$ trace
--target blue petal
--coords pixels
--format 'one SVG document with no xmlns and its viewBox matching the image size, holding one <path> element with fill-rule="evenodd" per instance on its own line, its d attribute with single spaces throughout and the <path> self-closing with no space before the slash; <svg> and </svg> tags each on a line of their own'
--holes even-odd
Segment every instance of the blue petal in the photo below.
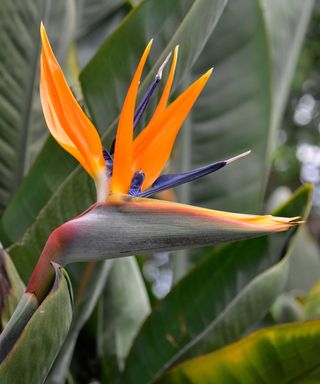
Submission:
<svg viewBox="0 0 320 384">
<path fill-rule="evenodd" d="M 145 95 L 143 97 L 135 113 L 134 118 L 134 130 L 135 130 L 149 103 L 152 96 L 160 81 L 160 77 L 156 76 L 152 83 L 147 90 Z M 114 139 L 111 145 L 110 149 L 110 153 L 113 154 L 114 153 L 115 143 L 116 139 Z"/>
<path fill-rule="evenodd" d="M 149 86 L 138 107 L 136 111 L 135 110 L 134 121 L 134 131 L 137 127 L 137 126 L 141 119 L 159 83 L 162 78 L 162 74 L 163 70 L 169 59 L 171 55 L 171 51 L 167 56 L 165 60 L 160 67 L 153 81 L 150 86 Z M 114 139 L 111 145 L 110 149 L 110 153 L 113 154 L 114 153 L 115 143 L 116 139 Z"/>
<path fill-rule="evenodd" d="M 111 176 L 113 171 L 113 158 L 112 156 L 106 148 L 103 148 L 103 155 L 107 169 L 107 176 Z"/>
<path fill-rule="evenodd" d="M 147 90 L 146 93 L 142 99 L 135 113 L 134 118 L 134 128 L 135 130 L 142 116 L 145 111 L 156 88 L 162 78 L 162 73 L 164 68 L 169 60 L 171 56 L 171 51 L 167 56 L 162 64 L 159 69 L 155 77 L 155 78 Z"/>
<path fill-rule="evenodd" d="M 150 101 L 151 98 L 160 81 L 160 77 L 156 77 L 146 92 L 137 109 L 134 116 L 134 128 L 135 130 L 137 126 Z"/>
<path fill-rule="evenodd" d="M 199 178 L 216 171 L 225 166 L 229 161 L 220 161 L 193 170 L 182 173 L 174 174 L 169 174 L 160 176 L 154 183 L 151 187 L 143 192 L 141 192 L 135 196 L 143 197 L 147 197 L 155 193 L 157 193 L 167 189 L 172 188 L 185 183 Z"/>
<path fill-rule="evenodd" d="M 139 196 L 141 192 L 141 188 L 145 178 L 145 174 L 141 171 L 139 171 L 135 173 L 132 179 L 131 184 L 129 190 L 129 195 L 132 196 Z"/>
</svg>

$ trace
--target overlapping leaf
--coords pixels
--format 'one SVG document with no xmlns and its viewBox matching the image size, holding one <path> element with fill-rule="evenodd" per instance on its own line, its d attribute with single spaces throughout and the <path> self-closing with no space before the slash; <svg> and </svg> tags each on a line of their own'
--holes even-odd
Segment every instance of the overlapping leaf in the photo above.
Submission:
<svg viewBox="0 0 320 384">
<path fill-rule="evenodd" d="M 126 359 L 134 339 L 142 323 L 151 311 L 149 301 L 144 283 L 137 262 L 133 256 L 132 257 L 114 260 L 113 264 L 102 298 L 99 308 L 99 321 L 97 335 L 98 352 L 102 362 L 103 374 L 102 374 L 104 382 L 109 382 L 116 383 L 120 376 L 120 372 L 123 370 Z"/>
<path fill-rule="evenodd" d="M 13 313 L 24 291 L 25 287 L 16 270 L 14 265 L 11 260 L 9 256 L 3 249 L 0 242 L 0 333 L 6 325 Z"/>
<path fill-rule="evenodd" d="M 29 319 L 21 331 L 17 336 L 14 346 L 2 361 L 0 365 L 0 379 L 1 383 L 8 384 L 20 382 L 31 383 L 43 383 L 56 356 L 63 342 L 69 328 L 72 316 L 72 294 L 70 282 L 65 272 L 57 266 L 55 266 L 56 276 L 52 289 L 46 298 L 37 309 L 35 305 L 28 306 L 33 308 L 31 319 L 29 313 L 25 312 Z M 1 345 L 1 351 L 6 349 L 4 344 L 11 341 L 11 337 L 5 338 L 1 335 L 0 341 Z M 15 323 L 19 318 L 14 316 L 8 326 L 10 333 L 15 327 Z"/>
<path fill-rule="evenodd" d="M 0 81 L 0 108 L 1 112 L 0 127 L 1 135 L 0 142 L 1 148 L 0 153 L 1 159 L 0 176 L 0 213 L 4 208 L 17 188 L 24 174 L 24 164 L 26 153 L 26 145 L 31 121 L 32 105 L 32 100 L 38 64 L 38 54 L 40 46 L 39 29 L 40 20 L 44 17 L 45 7 L 45 2 L 38 0 L 34 0 L 26 2 L 16 2 L 5 0 L 0 3 L 0 42 L 1 46 L 0 59 L 1 76 Z"/>
<path fill-rule="evenodd" d="M 194 384 L 227 384 L 231 383 L 239 384 L 274 383 L 295 383 L 300 384 L 317 383 L 319 379 L 320 357 L 320 320 L 314 320 L 299 323 L 295 323 L 263 329 L 229 346 L 207 355 L 187 361 L 169 371 L 158 383 L 173 384 L 187 383 Z"/>
<path fill-rule="evenodd" d="M 71 269 L 74 285 L 77 289 L 75 292 L 75 301 L 72 321 L 68 332 L 46 380 L 46 384 L 58 384 L 63 383 L 69 369 L 72 358 L 79 333 L 86 322 L 87 322 L 101 295 L 109 273 L 112 262 L 108 260 L 103 263 L 89 263 L 83 264 L 83 268 Z M 79 281 L 75 278 L 80 276 Z M 76 271 L 76 276 L 72 273 Z"/>
</svg>

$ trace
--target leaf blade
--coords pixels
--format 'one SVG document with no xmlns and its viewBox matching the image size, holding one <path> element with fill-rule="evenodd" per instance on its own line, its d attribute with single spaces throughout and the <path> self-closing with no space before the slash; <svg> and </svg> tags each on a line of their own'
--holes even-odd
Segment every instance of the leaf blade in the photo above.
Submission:
<svg viewBox="0 0 320 384">
<path fill-rule="evenodd" d="M 188 361 L 172 369 L 159 383 L 173 384 L 186 383 L 217 383 L 226 384 L 231 382 L 237 384 L 253 384 L 257 382 L 290 382 L 301 383 L 319 369 L 320 363 L 319 354 L 320 320 L 307 321 L 309 322 L 294 323 L 262 329 L 236 343 L 212 353 L 193 360 Z"/>
<path fill-rule="evenodd" d="M 66 274 L 63 270 L 56 267 L 56 279 L 52 289 L 49 294 L 33 314 L 26 324 L 11 350 L 2 362 L 0 366 L 0 375 L 1 381 L 9 383 L 19 380 L 22 381 L 42 383 L 45 379 L 54 360 L 65 337 L 71 321 L 72 315 L 72 293 L 70 283 Z M 32 358 L 28 358 L 30 355 L 30 345 L 33 346 Z M 43 352 L 45 348 L 46 353 Z"/>
</svg>

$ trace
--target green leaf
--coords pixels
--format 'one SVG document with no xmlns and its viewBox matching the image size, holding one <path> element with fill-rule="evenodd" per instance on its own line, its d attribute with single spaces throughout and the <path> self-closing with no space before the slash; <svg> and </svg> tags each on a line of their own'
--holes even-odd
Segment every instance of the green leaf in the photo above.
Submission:
<svg viewBox="0 0 320 384">
<path fill-rule="evenodd" d="M 53 26 L 59 30 L 59 36 L 63 35 L 63 39 L 59 38 L 52 38 L 57 56 L 62 57 L 70 40 L 71 15 L 72 11 L 71 0 L 60 0 L 53 2 L 47 1 L 33 0 L 20 2 L 8 0 L 2 0 L 0 7 L 0 30 L 1 42 L 0 65 L 2 69 L 2 75 L 0 81 L 0 107 L 1 115 L 0 128 L 1 132 L 0 145 L 1 166 L 0 171 L 1 180 L 0 189 L 0 214 L 2 212 L 19 186 L 22 179 L 29 169 L 48 134 L 43 118 L 39 99 L 38 84 L 40 41 L 39 27 L 40 21 L 46 18 L 50 31 L 54 30 Z M 69 23 L 63 22 L 65 14 Z"/>
<path fill-rule="evenodd" d="M 14 346 L 2 361 L 0 367 L 0 379 L 1 383 L 8 384 L 20 382 L 23 383 L 43 383 L 56 356 L 64 340 L 71 322 L 72 314 L 72 295 L 71 286 L 65 271 L 56 265 L 55 266 L 56 276 L 55 281 L 49 294 L 36 310 L 37 305 L 36 300 L 32 294 L 26 294 L 21 298 L 22 308 L 26 308 L 25 304 L 27 304 L 28 313 L 22 312 L 23 316 L 27 316 L 27 321 L 25 325 L 16 336 Z M 14 314 L 7 327 L 0 338 L 1 352 L 4 348 L 8 338 L 10 340 L 11 332 L 14 332 L 17 319 Z M 30 309 L 32 315 L 30 319 Z"/>
<path fill-rule="evenodd" d="M 46 381 L 46 384 L 56 384 L 64 382 L 66 376 L 69 368 L 78 336 L 82 328 L 89 318 L 96 305 L 98 300 L 101 295 L 107 279 L 112 263 L 112 261 L 108 260 L 103 263 L 88 263 L 84 265 L 84 268 L 72 268 L 70 272 L 74 278 L 74 282 L 73 287 L 76 288 L 75 293 L 75 301 L 72 321 L 68 332 L 51 369 Z M 80 277 L 79 281 L 75 281 L 76 276 Z"/>
<path fill-rule="evenodd" d="M 320 318 L 320 282 L 318 281 L 312 288 L 306 298 L 305 307 L 306 317 L 307 319 L 311 319 Z"/>
<path fill-rule="evenodd" d="M 214 31 L 195 66 L 194 74 L 197 76 L 210 66 L 215 65 L 215 70 L 212 79 L 205 88 L 200 102 L 196 104 L 192 114 L 191 131 L 192 153 L 190 162 L 193 167 L 201 166 L 211 161 L 218 160 L 252 149 L 251 155 L 223 170 L 191 184 L 191 203 L 222 209 L 245 212 L 256 210 L 261 206 L 265 186 L 268 175 L 278 127 L 281 119 L 295 65 L 311 12 L 312 1 L 286 0 L 262 1 L 252 0 L 229 1 L 217 27 Z"/>
<path fill-rule="evenodd" d="M 15 94 L 15 97 L 19 97 L 19 101 L 26 107 L 25 120 L 21 121 L 21 130 L 17 133 L 19 139 L 16 144 L 21 140 L 20 148 L 21 156 L 21 171 L 29 176 L 23 180 L 19 179 L 19 188 L 10 201 L 3 214 L 0 224 L 0 238 L 6 247 L 18 240 L 34 219 L 40 209 L 45 203 L 47 199 L 57 188 L 61 181 L 61 173 L 65 179 L 77 163 L 61 149 L 53 139 L 49 138 L 35 165 L 34 161 L 42 147 L 49 133 L 45 123 L 40 102 L 39 89 L 39 67 L 38 63 L 40 50 L 40 20 L 45 17 L 41 14 L 41 6 L 36 12 L 40 12 L 36 21 L 28 27 L 32 32 L 32 36 L 27 37 L 34 40 L 29 42 L 33 48 L 28 50 L 29 57 L 36 47 L 34 68 L 30 68 L 30 64 L 20 64 L 14 67 L 26 66 L 25 71 L 33 70 L 32 77 L 30 74 L 24 81 L 32 81 L 32 87 L 29 91 L 33 97 Z M 72 20 L 74 16 L 73 0 L 61 0 L 53 1 L 49 0 L 40 4 L 46 3 L 46 16 L 45 23 L 56 54 L 59 60 L 64 63 L 69 49 L 74 30 Z M 53 155 L 53 151 L 57 155 L 61 169 L 57 167 L 57 160 Z M 20 120 L 24 116 L 18 111 Z M 30 167 L 34 164 L 32 171 L 28 173 Z M 28 4 L 37 3 L 32 0 Z M 18 69 L 19 76 L 23 73 Z"/>
<path fill-rule="evenodd" d="M 50 0 L 47 12 L 48 16 L 45 21 L 46 30 L 47 32 L 56 55 L 64 68 L 65 59 L 66 59 L 69 53 L 70 45 L 75 38 L 76 18 L 76 7 L 75 0 Z"/>
<path fill-rule="evenodd" d="M 17 188 L 24 174 L 24 163 L 26 155 L 26 147 L 32 122 L 31 111 L 34 86 L 38 64 L 38 56 L 40 45 L 39 30 L 40 20 L 44 17 L 45 7 L 45 2 L 38 0 L 34 0 L 19 2 L 14 2 L 10 0 L 2 0 L 0 6 L 0 32 L 1 40 L 0 65 L 2 74 L 0 80 L 0 109 L 1 113 L 0 128 L 1 133 L 0 144 L 0 181 L 0 214 Z"/>
<path fill-rule="evenodd" d="M 83 92 L 92 117 L 98 129 L 101 133 L 111 124 L 120 112 L 131 78 L 141 54 L 151 38 L 156 38 L 151 57 L 159 58 L 140 88 L 144 90 L 170 50 L 172 50 L 176 44 L 180 44 L 179 59 L 176 78 L 176 85 L 188 71 L 202 50 L 206 41 L 219 19 L 226 3 L 226 0 L 186 0 L 164 0 L 160 2 L 155 0 L 146 0 L 133 10 L 121 25 L 105 43 L 81 74 L 80 79 L 83 88 Z M 150 64 L 146 64 L 146 70 L 150 70 Z M 152 23 L 147 23 L 146 20 L 152 20 Z M 193 28 L 197 22 L 197 29 Z M 134 39 L 130 38 L 134 35 Z"/>
<path fill-rule="evenodd" d="M 319 381 L 312 381 L 304 380 L 320 368 L 320 320 L 302 322 L 262 329 L 243 339 L 238 342 L 210 354 L 187 361 L 170 370 L 158 383 L 173 384 L 185 383 L 194 384 L 231 384 L 282 383 L 310 383 Z"/>
<path fill-rule="evenodd" d="M 95 194 L 93 182 L 85 172 L 79 169 L 79 172 L 75 171 L 69 175 L 65 182 L 56 192 L 45 207 L 40 213 L 35 222 L 26 233 L 21 241 L 9 248 L 8 251 L 22 279 L 26 283 L 30 277 L 35 265 L 50 234 L 57 226 L 66 220 L 70 220 L 80 212 L 85 210 L 91 203 L 94 200 Z M 67 182 L 72 178 L 72 183 Z M 65 154 L 61 151 L 63 156 Z"/>
<path fill-rule="evenodd" d="M 132 12 L 108 40 L 106 44 L 89 65 L 81 77 L 85 93 L 97 97 L 98 103 L 94 108 L 96 112 L 107 109 L 109 114 L 105 123 L 111 123 L 118 115 L 133 72 L 145 43 L 151 35 L 157 35 L 159 51 L 168 50 L 179 40 L 181 46 L 181 65 L 185 66 L 176 76 L 177 81 L 188 70 L 200 52 L 208 36 L 214 27 L 222 11 L 225 2 L 221 0 L 214 1 L 214 7 L 209 0 L 184 1 L 172 2 L 168 0 L 161 2 L 154 0 L 146 0 Z M 57 227 L 67 220 L 78 215 L 94 201 L 93 183 L 78 166 L 71 174 L 72 164 L 71 157 L 53 143 L 51 139 L 31 170 L 30 176 L 26 179 L 14 202 L 14 206 L 9 207 L 3 217 L 2 225 L 3 231 L 2 236 L 13 241 L 18 241 L 28 227 L 22 243 L 29 245 L 23 252 L 18 251 L 22 246 L 18 244 L 11 249 L 10 253 L 21 276 L 26 281 L 30 275 L 48 236 Z M 96 81 L 91 81 L 94 74 L 101 74 L 99 89 L 103 89 L 103 93 L 96 94 Z M 148 18 L 156 10 L 160 13 L 156 15 L 157 23 L 147 23 Z M 193 30 L 193 25 L 199 17 L 201 21 L 196 35 Z M 138 34 L 141 40 L 135 37 L 133 45 L 129 45 L 123 41 L 133 41 L 131 37 Z M 135 55 L 129 63 L 122 58 Z M 148 83 L 147 78 L 141 86 L 145 88 Z M 66 177 L 67 178 L 59 188 L 60 182 Z M 111 60 L 105 61 L 105 55 Z M 102 79 L 109 78 L 105 83 Z M 112 74 L 108 78 L 107 73 Z M 106 118 L 102 116 L 101 121 Z M 157 30 L 160 24 L 161 28 Z"/>
<path fill-rule="evenodd" d="M 101 0 L 78 0 L 77 8 L 78 12 L 78 22 L 77 20 L 78 28 L 78 35 L 82 36 L 88 33 L 105 19 L 112 13 L 121 7 L 125 2 L 124 0 L 111 0 L 107 1 Z"/>
<path fill-rule="evenodd" d="M 104 382 L 116 383 L 119 378 L 119 374 L 123 369 L 129 350 L 138 331 L 143 322 L 151 311 L 148 297 L 141 273 L 136 260 L 134 257 L 130 257 L 116 260 L 114 262 L 107 281 L 99 308 L 99 321 L 97 337 L 98 352 L 102 361 L 103 375 Z"/>
<path fill-rule="evenodd" d="M 14 311 L 20 299 L 24 292 L 25 287 L 12 262 L 9 256 L 2 248 L 1 243 L 0 244 L 0 333 L 8 322 Z"/>
<path fill-rule="evenodd" d="M 271 316 L 275 323 L 285 323 L 297 321 L 302 321 L 306 319 L 304 306 L 302 302 L 292 294 L 284 293 L 278 297 L 274 303 L 270 311 Z"/>
<path fill-rule="evenodd" d="M 125 383 L 149 383 L 156 379 L 170 366 L 186 356 L 202 353 L 222 346 L 235 340 L 265 316 L 274 300 L 283 289 L 287 278 L 288 262 L 291 246 L 286 249 L 293 234 L 292 232 L 227 245 L 215 250 L 174 287 L 164 300 L 160 301 L 144 324 L 136 338 L 127 361 L 124 377 Z M 275 213 L 289 215 L 295 212 L 306 216 L 309 209 L 311 193 L 309 186 L 302 188 L 282 207 Z"/>
<path fill-rule="evenodd" d="M 290 273 L 286 289 L 289 292 L 295 290 L 303 291 L 306 293 L 310 290 L 315 283 L 320 280 L 320 270 L 319 247 L 315 238 L 310 233 L 309 228 L 304 227 L 301 232 L 302 232 L 298 239 L 290 261 Z"/>
<path fill-rule="evenodd" d="M 115 30 L 120 24 L 131 9 L 127 3 L 121 7 L 110 14 L 101 22 L 92 22 L 94 24 L 86 26 L 90 29 L 84 31 L 82 27 L 83 23 L 78 25 L 80 29 L 80 36 L 77 42 L 77 55 L 81 69 L 82 68 L 87 65 L 97 52 L 98 50 Z M 109 2 L 101 2 L 101 7 L 106 7 Z M 97 13 L 99 9 L 99 5 L 97 11 Z"/>
<path fill-rule="evenodd" d="M 76 165 L 76 161 L 65 151 L 59 147 L 53 138 L 49 138 L 26 178 L 23 181 L 19 189 L 8 206 L 3 215 L 0 224 L 0 238 L 7 247 L 13 243 L 17 242 L 28 228 L 29 228 L 38 216 L 40 211 L 46 204 L 52 195 L 57 192 L 63 179 L 68 177 Z M 56 166 L 59 157 L 59 167 Z"/>
</svg>

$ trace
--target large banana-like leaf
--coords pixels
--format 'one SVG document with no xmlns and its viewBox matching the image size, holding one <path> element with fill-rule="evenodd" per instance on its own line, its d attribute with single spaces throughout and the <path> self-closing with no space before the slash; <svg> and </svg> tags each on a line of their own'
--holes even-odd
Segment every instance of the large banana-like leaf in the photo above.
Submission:
<svg viewBox="0 0 320 384">
<path fill-rule="evenodd" d="M 50 0 L 48 3 L 47 16 L 44 20 L 51 43 L 54 48 L 56 57 L 58 57 L 62 64 L 63 67 L 68 56 L 70 45 L 75 37 L 76 21 L 76 0 Z M 38 27 L 38 34 L 39 32 L 39 25 Z"/>
<path fill-rule="evenodd" d="M 91 31 L 96 24 L 99 24 L 104 19 L 108 17 L 111 13 L 115 11 L 122 6 L 125 2 L 125 0 L 111 0 L 107 1 L 101 0 L 78 0 L 77 4 L 78 16 L 77 25 L 78 35 L 82 36 L 87 33 Z"/>
<path fill-rule="evenodd" d="M 269 238 L 261 238 L 228 245 L 216 250 L 197 266 L 183 279 L 170 292 L 155 308 L 153 312 L 146 321 L 136 338 L 128 358 L 124 375 L 124 383 L 150 383 L 170 366 L 184 357 L 215 349 L 235 340 L 265 316 L 270 307 L 285 285 L 288 269 L 288 259 L 291 249 L 289 242 L 293 234 L 287 233 Z M 275 213 L 280 214 L 290 214 L 294 211 L 307 215 L 310 203 L 310 187 L 305 187 L 300 190 L 282 207 Z"/>
<path fill-rule="evenodd" d="M 0 242 L 0 333 L 8 322 L 14 311 L 25 289 L 25 287 L 12 262 L 9 256 L 3 249 Z"/>
<path fill-rule="evenodd" d="M 141 273 L 136 260 L 133 256 L 114 261 L 103 295 L 99 308 L 99 322 L 97 336 L 98 351 L 102 361 L 103 375 L 104 382 L 116 383 L 120 376 L 120 372 L 123 370 L 126 359 L 134 339 L 140 327 L 145 319 L 149 314 L 151 310 L 149 301 Z"/>
<path fill-rule="evenodd" d="M 72 292 L 69 280 L 65 272 L 59 266 L 55 265 L 56 277 L 51 290 L 48 295 L 37 309 L 37 301 L 32 294 L 25 294 L 22 298 L 18 308 L 0 337 L 1 362 L 0 367 L 0 380 L 2 384 L 23 383 L 37 384 L 43 383 L 64 340 L 71 322 L 72 314 Z M 14 347 L 12 344 L 12 336 L 14 336 Z M 24 327 L 19 327 L 24 321 Z M 16 325 L 18 321 L 18 328 Z"/>
<path fill-rule="evenodd" d="M 200 100 L 195 106 L 191 124 L 191 135 L 192 149 L 190 163 L 194 167 L 206 164 L 209 158 L 214 160 L 246 150 L 252 149 L 251 155 L 237 164 L 210 177 L 203 178 L 190 185 L 190 195 L 192 203 L 220 209 L 237 210 L 244 212 L 256 210 L 261 203 L 275 145 L 277 129 L 281 119 L 293 73 L 312 9 L 313 1 L 287 0 L 245 0 L 241 1 L 231 0 L 227 5 L 220 21 L 213 33 L 195 66 L 195 76 L 211 65 L 215 66 L 214 78 L 207 85 Z"/>
<path fill-rule="evenodd" d="M 84 25 L 87 25 L 88 30 L 84 30 L 80 27 L 84 24 L 77 24 L 80 29 L 80 35 L 77 41 L 77 56 L 79 63 L 81 69 L 86 66 L 94 56 L 98 50 L 115 30 L 120 24 L 127 14 L 130 12 L 131 8 L 127 2 L 119 8 L 107 15 L 107 18 L 100 20 L 96 23 L 92 20 L 93 24 L 89 26 L 86 22 Z M 110 3 L 99 0 L 97 1 L 101 3 L 101 7 L 105 7 Z M 99 12 L 100 6 L 97 6 L 94 12 Z"/>
<path fill-rule="evenodd" d="M 64 35 L 64 44 L 70 40 L 65 34 L 66 26 L 60 24 L 66 9 L 69 9 L 70 0 L 66 1 L 59 0 L 54 2 L 54 9 L 50 7 L 51 1 L 32 0 L 28 1 L 20 1 L 2 0 L 0 6 L 0 30 L 1 42 L 0 65 L 1 69 L 0 90 L 0 112 L 1 116 L 0 127 L 1 164 L 0 171 L 1 180 L 0 187 L 0 214 L 2 212 L 21 182 L 24 175 L 28 170 L 47 136 L 47 131 L 42 115 L 37 87 L 38 81 L 40 42 L 39 26 L 41 20 L 46 19 L 49 26 L 59 26 L 59 33 Z M 53 43 L 57 50 L 57 55 L 61 57 L 61 39 L 53 39 Z M 68 21 L 70 26 L 70 12 L 68 12 Z"/>
<path fill-rule="evenodd" d="M 0 6 L 0 14 L 3 6 L 3 15 L 4 21 L 1 25 L 6 30 L 0 33 L 3 40 L 0 58 L 2 63 L 1 54 L 6 61 L 11 54 L 11 63 L 3 62 L 7 67 L 0 81 L 0 91 L 1 95 L 0 110 L 3 118 L 0 124 L 1 129 L 0 142 L 2 146 L 1 155 L 1 167 L 8 167 L 6 175 L 12 179 L 10 188 L 12 193 L 18 188 L 18 193 L 13 196 L 1 219 L 0 226 L 0 237 L 5 246 L 18 239 L 19 228 L 28 228 L 30 217 L 26 212 L 34 214 L 35 208 L 44 203 L 43 198 L 34 191 L 42 189 L 47 192 L 56 187 L 57 174 L 60 172 L 53 165 L 50 174 L 44 175 L 40 178 L 30 176 L 27 180 L 22 182 L 23 192 L 20 185 L 22 178 L 29 170 L 48 135 L 48 130 L 45 124 L 41 107 L 38 88 L 39 78 L 39 71 L 40 35 L 39 31 L 40 21 L 43 19 L 48 27 L 48 31 L 58 58 L 64 61 L 72 36 L 72 31 L 73 0 L 43 1 L 32 0 L 27 2 L 10 1 L 4 0 Z M 55 160 L 45 151 L 46 155 L 40 160 L 46 164 L 50 164 Z M 11 76 L 11 82 L 16 79 L 19 89 L 9 88 L 7 84 Z M 60 155 L 62 167 L 67 173 L 71 170 L 63 163 L 64 155 L 63 151 Z M 6 183 L 10 180 L 1 173 L 1 179 L 0 196 L 2 192 L 2 183 Z M 38 173 L 40 163 L 33 169 L 32 174 Z M 5 119 L 8 113 L 10 113 L 10 126 Z M 51 144 L 46 146 L 50 153 Z M 11 228 L 6 235 L 6 229 Z M 31 192 L 26 195 L 25 190 Z M 9 13 L 14 12 L 14 17 Z M 27 24 L 24 17 L 28 20 Z M 21 45 L 22 49 L 18 49 Z M 74 166 L 75 162 L 71 162 Z"/>
<path fill-rule="evenodd" d="M 316 239 L 310 233 L 308 227 L 304 227 L 293 252 L 290 262 L 290 275 L 287 284 L 286 289 L 288 292 L 296 290 L 307 293 L 316 282 L 320 280 L 320 270 L 319 247 Z"/>
<path fill-rule="evenodd" d="M 142 48 L 149 37 L 157 34 L 159 51 L 167 50 L 178 41 L 185 46 L 181 53 L 184 70 L 180 71 L 182 76 L 192 64 L 201 51 L 202 47 L 219 18 L 224 7 L 225 1 L 217 0 L 213 2 L 208 0 L 182 1 L 172 2 L 167 0 L 162 2 L 154 0 L 146 0 L 136 9 L 132 12 L 110 38 L 106 44 L 89 65 L 82 78 L 83 87 L 86 93 L 96 97 L 96 81 L 91 82 L 91 77 L 95 72 L 101 74 L 99 89 L 99 102 L 95 109 L 103 110 L 108 107 L 108 119 L 100 118 L 102 128 L 113 121 L 117 116 L 133 72 Z M 47 145 L 52 148 L 47 152 L 42 153 L 19 192 L 19 196 L 4 214 L 2 224 L 4 234 L 10 239 L 8 243 L 18 240 L 27 228 L 29 229 L 25 236 L 29 239 L 28 255 L 15 258 L 15 247 L 10 251 L 17 268 L 23 279 L 27 280 L 31 273 L 38 257 L 49 235 L 56 227 L 80 213 L 94 201 L 93 187 L 92 182 L 78 166 L 71 174 L 68 164 L 67 155 L 63 155 L 60 149 L 56 150 L 54 144 Z M 155 9 L 159 12 L 157 23 L 145 23 L 152 17 Z M 131 35 L 139 35 L 141 40 L 135 39 L 133 45 L 127 45 L 123 41 L 131 41 Z M 193 27 L 195 20 L 201 21 L 195 35 Z M 63 178 L 68 176 L 65 182 L 58 188 Z M 130 63 L 122 57 L 132 57 Z M 170 26 L 170 34 L 168 35 L 166 25 Z M 105 61 L 105 56 L 111 59 Z M 43 207 L 40 215 L 37 213 Z M 110 80 L 104 83 L 105 78 Z M 117 62 L 121 60 L 122 66 Z M 170 40 L 172 33 L 174 38 Z M 142 87 L 146 85 L 144 80 Z M 104 98 L 103 103 L 100 98 Z M 94 115 L 98 115 L 98 110 Z"/>
<path fill-rule="evenodd" d="M 1 113 L 0 128 L 1 133 L 0 142 L 0 165 L 0 213 L 1 213 L 19 184 L 24 174 L 24 163 L 26 155 L 26 144 L 28 140 L 30 124 L 32 123 L 32 100 L 38 64 L 38 54 L 40 46 L 39 26 L 40 20 L 44 17 L 45 7 L 45 2 L 40 0 L 20 1 L 3 0 L 0 4 L 0 40 L 1 44 L 0 61 L 1 74 L 0 83 L 0 109 Z"/>
<path fill-rule="evenodd" d="M 262 329 L 238 342 L 212 353 L 184 362 L 171 370 L 157 383 L 174 384 L 230 384 L 283 383 L 310 384 L 319 382 L 320 356 L 320 320 L 309 321 L 278 326 Z"/>
</svg>

